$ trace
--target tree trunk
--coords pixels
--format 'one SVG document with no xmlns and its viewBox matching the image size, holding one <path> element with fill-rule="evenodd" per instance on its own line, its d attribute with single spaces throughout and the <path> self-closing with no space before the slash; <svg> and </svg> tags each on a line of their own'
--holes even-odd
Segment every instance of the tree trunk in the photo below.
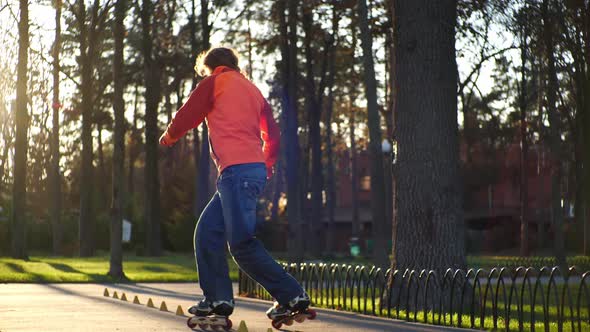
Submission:
<svg viewBox="0 0 590 332">
<path fill-rule="evenodd" d="M 55 39 L 53 47 L 53 91 L 51 149 L 51 167 L 49 171 L 50 183 L 51 216 L 52 232 L 52 245 L 53 255 L 59 255 L 61 252 L 62 238 L 61 212 L 61 179 L 59 163 L 60 159 L 59 138 L 60 123 L 59 120 L 59 111 L 61 107 L 60 98 L 60 83 L 59 79 L 60 65 L 61 35 L 61 19 L 62 5 L 61 0 L 56 0 L 55 5 L 56 12 L 55 21 L 56 25 L 55 30 Z"/>
<path fill-rule="evenodd" d="M 140 142 L 140 135 L 137 131 L 138 106 L 139 94 L 137 84 L 135 90 L 134 107 L 132 124 L 131 133 L 131 146 L 129 146 L 128 177 L 127 194 L 128 192 L 129 198 L 133 196 L 135 192 L 134 180 L 135 174 L 134 170 L 135 170 L 134 164 L 137 156 L 137 152 L 139 148 Z"/>
<path fill-rule="evenodd" d="M 351 225 L 351 237 L 356 238 L 360 237 L 360 231 L 359 202 L 359 187 L 358 164 L 358 154 L 356 146 L 356 137 L 355 132 L 356 128 L 356 124 L 354 106 L 354 99 L 351 99 L 350 102 L 349 127 L 349 136 L 351 148 L 350 149 L 350 167 L 351 169 L 350 173 L 351 183 L 352 216 Z M 349 92 L 351 98 L 353 98 L 353 93 Z"/>
<path fill-rule="evenodd" d="M 201 212 L 204 209 L 210 198 L 209 180 L 210 172 L 210 162 L 209 153 L 210 145 L 207 126 L 205 122 L 202 123 L 200 154 L 198 166 L 197 186 L 198 208 L 198 216 Z M 201 0 L 201 27 L 203 47 L 204 51 L 210 49 L 210 36 L 209 13 L 209 0 Z"/>
<path fill-rule="evenodd" d="M 198 47 L 196 33 L 196 9 L 195 0 L 191 0 L 191 14 L 189 17 L 190 36 L 191 46 L 191 50 L 195 56 L 198 51 Z M 197 220 L 199 218 L 201 211 L 201 199 L 199 191 L 199 185 L 200 181 L 198 172 L 194 179 L 193 215 Z M 199 172 L 200 162 L 200 141 L 198 128 L 193 128 L 193 158 L 195 167 L 195 171 Z M 191 90 L 195 88 L 198 82 L 197 76 L 194 76 L 192 80 Z M 177 100 L 180 100 L 179 91 L 177 89 Z"/>
<path fill-rule="evenodd" d="M 106 206 L 107 194 L 106 181 L 106 173 L 103 142 L 102 134 L 103 128 L 102 117 L 97 124 L 97 131 L 98 133 L 97 137 L 98 149 L 98 171 L 99 179 L 105 179 L 105 180 L 94 181 L 94 186 L 98 187 L 99 193 L 99 206 L 96 208 L 100 211 L 103 211 Z"/>
<path fill-rule="evenodd" d="M 349 126 L 350 154 L 350 168 L 352 209 L 351 232 L 351 237 L 359 239 L 360 233 L 359 200 L 359 193 L 358 156 L 356 145 L 356 136 L 355 132 L 356 128 L 356 118 L 355 105 L 357 94 L 357 85 L 354 79 L 351 79 L 348 93 L 349 99 Z M 356 31 L 353 27 L 352 30 L 351 60 L 350 73 L 351 78 L 356 77 L 355 65 L 355 51 L 357 46 Z"/>
<path fill-rule="evenodd" d="M 296 0 L 288 1 L 288 19 L 286 16 L 287 0 L 280 0 L 278 4 L 281 21 L 279 28 L 281 32 L 281 50 L 282 92 L 282 102 L 285 125 L 284 143 L 286 159 L 286 173 L 287 185 L 289 236 L 288 245 L 291 261 L 300 262 L 303 258 L 303 224 L 301 218 L 301 205 L 299 173 L 300 159 L 300 150 L 298 132 L 297 97 L 297 11 L 300 2 Z"/>
<path fill-rule="evenodd" d="M 561 205 L 561 185 L 563 173 L 561 162 L 562 158 L 561 152 L 560 123 L 559 115 L 556 107 L 558 88 L 558 82 L 555 64 L 553 33 L 553 28 L 547 25 L 553 23 L 550 18 L 551 14 L 551 10 L 549 0 L 544 0 L 541 7 L 541 12 L 543 19 L 543 39 L 547 64 L 547 79 L 546 92 L 548 117 L 550 126 L 548 136 L 549 145 L 551 152 L 551 218 L 554 230 L 554 247 L 557 264 L 564 269 L 567 265 L 565 257 L 565 249 L 563 223 L 563 213 Z"/>
<path fill-rule="evenodd" d="M 16 128 L 15 144 L 13 192 L 11 227 L 12 248 L 11 246 L 11 257 L 19 259 L 27 259 L 26 224 L 26 188 L 27 166 L 27 137 L 29 118 L 27 104 L 27 74 L 29 39 L 29 12 L 27 0 L 20 0 L 19 5 L 20 11 L 18 24 L 19 38 L 18 54 L 16 110 L 15 116 Z"/>
<path fill-rule="evenodd" d="M 381 149 L 382 134 L 381 133 L 380 116 L 377 103 L 377 84 L 375 76 L 372 46 L 373 46 L 372 35 L 368 19 L 368 12 L 366 0 L 358 0 L 358 11 L 361 35 L 360 35 L 363 52 L 364 81 L 365 85 L 365 93 L 367 100 L 368 121 L 369 135 L 369 147 L 371 170 L 371 194 L 372 222 L 372 229 L 374 244 L 374 251 L 373 258 L 376 266 L 385 267 L 389 265 L 388 251 L 384 249 L 387 247 L 387 237 L 384 231 L 385 227 L 385 193 L 383 162 L 383 155 Z"/>
<path fill-rule="evenodd" d="M 80 31 L 79 42 L 80 50 L 79 63 L 81 74 L 81 80 L 80 84 L 81 96 L 82 130 L 81 129 L 82 152 L 80 187 L 79 241 L 79 253 L 81 257 L 88 257 L 94 255 L 94 233 L 95 223 L 93 202 L 92 195 L 94 186 L 93 169 L 92 161 L 93 157 L 92 123 L 93 117 L 92 86 L 94 82 L 92 75 L 92 62 L 91 57 L 95 55 L 92 53 L 93 45 L 89 40 L 89 33 L 86 26 L 86 18 L 87 14 L 84 1 L 79 1 L 78 4 L 79 13 L 78 18 L 78 23 Z"/>
<path fill-rule="evenodd" d="M 583 115 L 581 118 L 582 122 L 583 146 L 587 147 L 583 151 L 583 161 L 584 169 L 583 180 L 584 186 L 583 201 L 583 211 L 585 218 L 584 229 L 585 241 L 584 251 L 587 256 L 590 252 L 590 166 L 590 149 L 587 148 L 590 146 L 590 69 L 586 67 L 583 97 L 584 105 Z M 587 67 L 590 63 L 590 14 L 588 13 L 590 10 L 590 5 L 583 5 L 584 13 L 584 53 L 585 60 Z"/>
<path fill-rule="evenodd" d="M 339 17 L 336 5 L 337 4 L 334 0 L 332 8 L 332 40 L 329 60 L 328 79 L 327 77 L 328 96 L 325 121 L 326 135 L 327 178 L 326 184 L 328 217 L 327 219 L 328 225 L 326 233 L 326 241 L 325 252 L 329 254 L 334 253 L 335 227 L 335 219 L 336 195 L 335 172 L 333 151 L 332 132 L 332 119 L 334 104 L 334 92 L 335 66 L 337 47 L 337 43 L 339 27 Z"/>
<path fill-rule="evenodd" d="M 466 267 L 464 244 L 464 227 L 459 166 L 459 149 L 457 115 L 457 70 L 455 48 L 456 0 L 431 1 L 427 0 L 418 0 L 411 2 L 394 1 L 395 37 L 395 65 L 397 97 L 395 126 L 398 152 L 395 164 L 393 254 L 392 269 L 433 269 L 442 274 L 447 268 L 462 268 Z"/>
<path fill-rule="evenodd" d="M 309 145 L 311 149 L 311 217 L 309 221 L 309 227 L 308 231 L 311 239 L 309 247 L 313 257 L 319 257 L 321 254 L 321 237 L 323 222 L 322 218 L 323 202 L 323 175 L 321 141 L 321 129 L 320 125 L 321 117 L 321 103 L 319 99 L 323 91 L 316 91 L 314 72 L 313 67 L 314 67 L 311 43 L 313 37 L 311 30 L 313 11 L 312 6 L 305 6 L 304 13 L 302 18 L 305 35 L 306 80 L 306 106 L 309 117 Z M 323 66 L 324 71 L 320 74 L 325 76 L 325 66 Z"/>
<path fill-rule="evenodd" d="M 113 67 L 113 80 L 114 86 L 113 95 L 114 125 L 113 171 L 112 188 L 111 222 L 110 237 L 110 265 L 108 275 L 117 281 L 125 277 L 123 270 L 122 235 L 122 223 L 124 215 L 123 212 L 125 200 L 125 193 L 124 189 L 125 179 L 124 160 L 125 162 L 125 106 L 123 97 L 124 89 L 124 41 L 125 31 L 124 20 L 127 8 L 127 0 L 117 0 L 115 7 L 115 19 L 113 29 L 114 44 Z"/>
<path fill-rule="evenodd" d="M 145 96 L 145 188 L 145 213 L 146 243 L 147 253 L 152 256 L 159 256 L 161 252 L 160 219 L 160 193 L 158 165 L 158 137 L 159 133 L 157 115 L 158 117 L 158 105 L 161 98 L 160 81 L 161 75 L 157 55 L 153 51 L 155 48 L 155 37 L 157 34 L 152 20 L 154 15 L 154 5 L 151 0 L 143 0 L 141 11 L 142 25 L 142 47 L 144 62 Z"/>
<path fill-rule="evenodd" d="M 282 167 L 282 161 L 280 157 L 276 163 L 275 168 L 275 172 L 273 177 L 273 181 L 274 187 L 272 193 L 272 203 L 270 215 L 270 219 L 273 223 L 278 221 L 278 215 L 279 211 L 278 208 L 279 200 L 281 196 L 283 186 L 282 185 L 283 177 L 282 179 L 283 174 Z"/>
<path fill-rule="evenodd" d="M 528 179 L 527 156 L 528 149 L 526 116 L 527 100 L 527 88 L 526 73 L 527 57 L 528 21 L 522 18 L 521 53 L 521 73 L 519 100 L 520 112 L 520 143 L 521 147 L 520 160 L 520 244 L 520 256 L 529 256 L 529 228 L 527 212 L 528 208 Z M 526 16 L 528 8 L 525 7 L 522 12 Z"/>
</svg>

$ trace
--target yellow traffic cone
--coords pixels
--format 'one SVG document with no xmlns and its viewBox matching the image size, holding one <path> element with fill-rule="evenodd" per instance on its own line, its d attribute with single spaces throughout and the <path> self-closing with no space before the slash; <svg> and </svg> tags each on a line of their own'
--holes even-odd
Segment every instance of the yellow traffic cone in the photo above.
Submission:
<svg viewBox="0 0 590 332">
<path fill-rule="evenodd" d="M 248 328 L 247 327 L 245 321 L 242 320 L 239 325 L 238 330 L 237 328 L 237 332 L 248 332 Z"/>
<path fill-rule="evenodd" d="M 105 288 L 104 291 L 103 296 L 108 297 L 110 296 L 107 288 Z"/>
<path fill-rule="evenodd" d="M 158 310 L 163 311 L 168 311 L 165 301 L 164 300 L 161 304 L 160 309 Z"/>
<path fill-rule="evenodd" d="M 113 296 L 114 299 L 119 299 L 118 295 L 116 291 L 114 291 Z"/>
<path fill-rule="evenodd" d="M 133 303 L 136 304 L 141 304 L 137 296 L 138 295 L 136 295 L 133 300 Z"/>
<path fill-rule="evenodd" d="M 184 313 L 182 308 L 179 304 L 176 311 L 176 315 L 180 316 L 184 316 Z"/>
<path fill-rule="evenodd" d="M 149 298 L 147 303 L 147 307 L 151 308 L 155 308 L 155 307 L 151 298 Z"/>
<path fill-rule="evenodd" d="M 121 297 L 122 302 L 123 301 L 127 301 L 127 298 L 124 292 Z"/>
</svg>

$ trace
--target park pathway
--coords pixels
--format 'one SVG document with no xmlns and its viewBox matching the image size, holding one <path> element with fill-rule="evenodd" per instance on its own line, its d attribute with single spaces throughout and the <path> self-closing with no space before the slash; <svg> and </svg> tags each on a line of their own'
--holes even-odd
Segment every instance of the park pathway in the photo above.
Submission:
<svg viewBox="0 0 590 332">
<path fill-rule="evenodd" d="M 140 284 L 0 284 L 0 332 L 25 331 L 189 331 L 185 323 L 187 318 L 176 315 L 177 307 L 181 306 L 186 316 L 186 309 L 202 296 L 196 283 L 144 283 Z M 400 321 L 370 317 L 357 314 L 318 309 L 318 319 L 284 328 L 283 331 L 352 331 L 372 332 L 391 331 L 426 332 L 435 331 L 467 331 L 463 330 L 408 323 Z M 271 302 L 238 298 L 235 312 L 232 318 L 235 332 L 241 320 L 245 320 L 249 332 L 267 332 L 270 324 L 264 313 Z M 127 301 L 112 298 L 115 290 L 119 298 L 125 293 Z M 156 308 L 147 308 L 146 303 L 151 298 Z M 166 304 L 168 312 L 158 310 L 164 300 Z M 131 303 L 136 295 L 142 305 Z M 109 290 L 109 298 L 103 295 L 105 287 Z"/>
</svg>

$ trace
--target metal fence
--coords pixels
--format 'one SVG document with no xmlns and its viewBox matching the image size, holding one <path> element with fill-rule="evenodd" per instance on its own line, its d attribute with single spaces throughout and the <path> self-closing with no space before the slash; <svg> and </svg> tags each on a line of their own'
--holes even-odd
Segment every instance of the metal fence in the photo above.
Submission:
<svg viewBox="0 0 590 332">
<path fill-rule="evenodd" d="M 284 268 L 300 282 L 311 298 L 313 306 L 357 312 L 367 315 L 381 316 L 414 322 L 470 328 L 515 331 L 590 331 L 590 271 L 582 272 L 573 267 L 564 273 L 557 267 L 530 268 L 520 267 L 513 269 L 501 268 L 470 270 L 448 270 L 443 273 L 424 270 L 391 271 L 373 267 L 332 264 L 284 264 Z M 244 273 L 240 272 L 239 281 L 239 295 L 271 300 L 271 296 L 259 285 Z"/>
</svg>

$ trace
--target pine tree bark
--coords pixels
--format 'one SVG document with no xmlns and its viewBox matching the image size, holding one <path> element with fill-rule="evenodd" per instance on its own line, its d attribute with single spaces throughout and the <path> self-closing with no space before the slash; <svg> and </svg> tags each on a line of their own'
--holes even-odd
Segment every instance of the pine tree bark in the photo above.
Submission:
<svg viewBox="0 0 590 332">
<path fill-rule="evenodd" d="M 321 253 L 321 239 L 323 220 L 323 194 L 324 182 L 322 162 L 321 135 L 321 109 L 322 105 L 321 98 L 323 94 L 322 86 L 316 91 L 314 71 L 314 57 L 311 44 L 313 37 L 312 32 L 313 6 L 305 6 L 302 18 L 303 28 L 305 37 L 304 44 L 306 63 L 306 94 L 305 99 L 307 112 L 309 117 L 309 145 L 311 149 L 311 217 L 309 223 L 308 235 L 312 239 L 309 246 L 310 252 L 314 257 L 319 257 Z M 324 64 L 320 75 L 324 76 L 326 70 L 325 55 L 324 57 Z M 329 52 L 327 45 L 324 52 Z"/>
<path fill-rule="evenodd" d="M 332 130 L 332 123 L 334 103 L 334 94 L 335 66 L 339 25 L 339 14 L 337 10 L 337 2 L 333 0 L 332 7 L 332 28 L 331 47 L 329 59 L 327 83 L 328 92 L 325 121 L 326 135 L 327 179 L 326 180 L 327 204 L 328 216 L 327 220 L 328 224 L 326 235 L 326 242 L 325 251 L 329 254 L 334 253 L 335 237 L 335 219 L 336 197 L 335 168 L 334 164 Z"/>
<path fill-rule="evenodd" d="M 389 265 L 388 251 L 383 248 L 387 248 L 387 237 L 384 231 L 386 229 L 385 220 L 385 199 L 386 195 L 384 182 L 383 155 L 381 149 L 382 134 L 381 131 L 380 118 L 377 101 L 377 85 L 374 68 L 372 32 L 369 25 L 367 4 L 366 0 L 358 0 L 358 7 L 361 44 L 363 52 L 363 59 L 365 90 L 367 102 L 369 137 L 369 147 L 371 170 L 371 197 L 372 219 L 372 231 L 374 243 L 374 249 L 373 258 L 376 266 L 385 267 Z"/>
<path fill-rule="evenodd" d="M 55 256 L 61 254 L 62 238 L 61 211 L 61 177 L 59 163 L 60 158 L 59 139 L 60 122 L 59 121 L 59 111 L 61 107 L 60 98 L 60 83 L 59 79 L 60 67 L 61 35 L 61 22 L 62 4 L 61 0 L 56 0 L 55 5 L 56 12 L 55 19 L 55 38 L 53 48 L 53 89 L 52 122 L 51 145 L 51 164 L 49 172 L 50 179 L 51 209 L 50 211 L 52 228 L 52 251 Z"/>
<path fill-rule="evenodd" d="M 583 139 L 583 146 L 587 147 L 583 151 L 583 166 L 585 164 L 583 176 L 584 189 L 583 198 L 583 213 L 585 217 L 584 230 L 585 239 L 584 248 L 585 255 L 590 255 L 590 167 L 586 166 L 590 164 L 590 149 L 587 148 L 590 146 L 590 69 L 586 68 L 583 87 L 583 102 L 584 106 L 583 113 L 581 117 L 582 123 L 581 123 Z M 584 49 L 583 51 L 586 65 L 590 64 L 590 4 L 587 5 L 580 3 L 583 7 L 583 26 Z"/>
<path fill-rule="evenodd" d="M 201 127 L 200 154 L 198 162 L 198 172 L 197 179 L 198 183 L 197 187 L 198 207 L 198 216 L 207 204 L 210 198 L 209 180 L 210 174 L 210 159 L 209 154 L 210 144 L 208 134 L 208 128 L 205 122 L 203 122 Z M 204 51 L 210 49 L 210 34 L 209 11 L 209 0 L 200 0 L 201 8 L 201 18 L 202 46 Z M 193 133 L 197 134 L 196 129 Z"/>
<path fill-rule="evenodd" d="M 92 163 L 93 157 L 92 123 L 93 119 L 92 86 L 93 82 L 92 73 L 92 61 L 91 59 L 94 55 L 94 44 L 89 40 L 90 34 L 86 25 L 86 19 L 87 15 L 85 1 L 78 1 L 78 15 L 77 19 L 80 32 L 79 39 L 79 46 L 80 50 L 79 61 L 81 76 L 80 84 L 81 100 L 80 106 L 82 115 L 82 127 L 81 134 L 82 148 L 80 188 L 79 242 L 79 253 L 81 257 L 88 257 L 94 255 L 94 231 L 95 223 L 93 201 L 92 197 L 94 188 L 93 167 Z"/>
<path fill-rule="evenodd" d="M 159 133 L 157 115 L 158 117 L 158 105 L 161 99 L 160 81 L 161 75 L 157 55 L 155 49 L 156 28 L 153 21 L 154 13 L 154 3 L 150 0 L 143 0 L 141 8 L 142 34 L 142 50 L 144 62 L 145 98 L 145 208 L 145 220 L 146 242 L 147 254 L 153 256 L 161 256 L 160 216 L 160 191 L 158 165 L 158 137 Z"/>
<path fill-rule="evenodd" d="M 124 41 L 125 31 L 124 20 L 127 9 L 127 0 L 117 0 L 115 7 L 115 17 L 113 29 L 114 44 L 113 67 L 113 82 L 114 88 L 113 93 L 114 131 L 113 168 L 112 191 L 111 218 L 110 241 L 110 265 L 108 275 L 117 281 L 125 277 L 123 270 L 122 233 L 122 224 L 124 215 L 125 193 L 124 186 L 125 180 L 125 106 L 123 97 L 124 89 Z"/>
<path fill-rule="evenodd" d="M 466 267 L 464 241 L 464 226 L 459 168 L 459 149 L 457 115 L 457 67 L 455 55 L 456 0 L 438 0 L 394 1 L 395 43 L 395 65 L 397 97 L 395 125 L 398 153 L 394 170 L 394 205 L 393 254 L 392 269 L 432 269 L 442 273 L 448 268 L 462 268 Z"/>
<path fill-rule="evenodd" d="M 19 7 L 20 11 L 18 25 L 19 37 L 17 75 L 17 87 L 15 120 L 16 124 L 15 151 L 13 173 L 14 177 L 12 190 L 13 194 L 11 226 L 11 257 L 19 259 L 27 259 L 26 224 L 26 188 L 27 166 L 27 137 L 29 117 L 27 106 L 27 80 L 29 37 L 29 9 L 27 0 L 19 0 Z"/>
<path fill-rule="evenodd" d="M 139 96 L 138 87 L 136 84 L 134 95 L 134 101 L 133 118 L 131 126 L 131 143 L 128 147 L 129 156 L 128 165 L 128 177 L 127 192 L 129 197 L 133 197 L 135 192 L 135 187 L 134 183 L 135 175 L 135 163 L 141 141 L 140 135 L 137 128 L 138 110 L 138 102 Z"/>
<path fill-rule="evenodd" d="M 291 261 L 298 262 L 303 261 L 303 225 L 301 217 L 301 196 L 299 176 L 300 168 L 300 148 L 298 134 L 297 93 L 297 10 L 299 6 L 299 1 L 295 0 L 288 1 L 288 7 L 286 0 L 279 0 L 277 4 L 280 17 L 281 50 L 282 92 L 283 118 L 285 122 L 285 132 L 282 145 L 285 149 L 286 161 L 287 194 L 288 202 L 287 210 L 289 227 L 288 248 Z M 288 18 L 285 12 L 288 8 Z"/>
<path fill-rule="evenodd" d="M 348 88 L 349 108 L 349 119 L 348 117 L 349 127 L 350 153 L 350 172 L 352 209 L 351 232 L 351 237 L 355 238 L 359 238 L 360 234 L 359 199 L 359 187 L 358 164 L 358 154 L 356 146 L 357 142 L 355 133 L 356 129 L 356 115 L 355 106 L 357 95 L 357 84 L 352 78 L 349 82 L 350 84 Z M 356 59 L 355 54 L 357 43 L 356 30 L 353 28 L 351 32 L 352 35 L 351 56 L 350 77 L 355 77 L 356 73 L 354 64 Z"/>
<path fill-rule="evenodd" d="M 526 75 L 527 55 L 528 47 L 527 43 L 528 35 L 528 21 L 522 16 L 521 54 L 521 74 L 519 98 L 520 116 L 520 143 L 521 147 L 520 160 L 520 232 L 520 256 L 529 256 L 529 228 L 527 212 L 528 208 L 528 185 L 527 156 L 528 151 L 527 132 L 526 114 L 527 102 L 527 84 Z M 527 6 L 523 10 L 523 14 L 526 15 Z"/>
<path fill-rule="evenodd" d="M 550 126 L 548 136 L 549 145 L 552 157 L 551 162 L 551 219 L 554 230 L 554 247 L 557 264 L 563 268 L 567 267 L 565 256 L 565 249 L 563 223 L 563 212 L 561 204 L 561 186 L 563 171 L 561 162 L 562 158 L 561 152 L 560 121 L 556 105 L 558 89 L 558 82 L 555 64 L 555 57 L 554 53 L 555 47 L 553 37 L 553 29 L 549 24 L 553 23 L 551 19 L 552 11 L 551 5 L 549 0 L 544 0 L 541 5 L 541 13 L 543 20 L 543 40 L 544 44 L 547 70 L 547 79 L 546 92 L 548 117 Z"/>
</svg>

